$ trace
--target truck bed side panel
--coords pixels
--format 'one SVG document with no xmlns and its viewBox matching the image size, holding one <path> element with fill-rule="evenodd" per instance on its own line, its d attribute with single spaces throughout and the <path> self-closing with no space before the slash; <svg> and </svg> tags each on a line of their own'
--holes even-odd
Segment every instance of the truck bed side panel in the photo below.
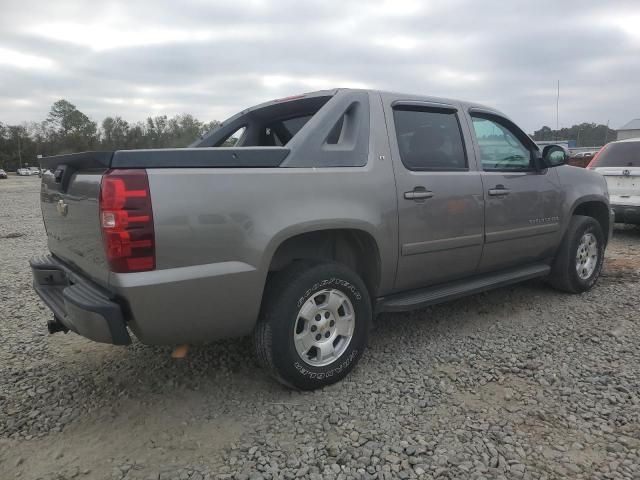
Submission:
<svg viewBox="0 0 640 480">
<path fill-rule="evenodd" d="M 272 256 L 283 241 L 297 234 L 317 230 L 341 228 L 362 230 L 374 236 L 384 260 L 380 277 L 394 279 L 396 257 L 396 201 L 390 161 L 371 161 L 363 168 L 289 169 L 153 169 L 148 172 L 153 203 L 156 238 L 157 271 L 140 274 L 111 275 L 111 287 L 126 290 L 127 300 L 135 316 L 130 326 L 144 343 L 202 342 L 207 339 L 250 334 L 259 312 L 262 294 Z M 132 288 L 131 280 L 137 276 L 141 279 L 139 288 Z M 176 323 L 180 324 L 180 338 L 176 337 Z"/>
</svg>

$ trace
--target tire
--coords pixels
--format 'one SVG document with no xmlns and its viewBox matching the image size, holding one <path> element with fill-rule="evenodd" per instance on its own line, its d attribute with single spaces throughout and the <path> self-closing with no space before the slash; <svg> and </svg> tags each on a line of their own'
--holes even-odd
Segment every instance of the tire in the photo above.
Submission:
<svg viewBox="0 0 640 480">
<path fill-rule="evenodd" d="M 604 259 L 605 241 L 601 226 L 594 218 L 587 216 L 575 215 L 571 219 L 568 229 L 559 248 L 558 253 L 554 261 L 549 279 L 551 285 L 557 289 L 571 293 L 580 293 L 590 290 L 595 284 L 599 276 Z M 582 243 L 586 239 L 595 240 L 595 246 L 591 243 Z"/>
<path fill-rule="evenodd" d="M 356 365 L 366 346 L 372 318 L 372 308 L 369 294 L 364 283 L 357 274 L 340 263 L 297 261 L 270 279 L 265 289 L 261 314 L 254 333 L 254 343 L 259 363 L 275 378 L 288 387 L 303 390 L 312 390 L 337 382 L 346 376 Z"/>
</svg>

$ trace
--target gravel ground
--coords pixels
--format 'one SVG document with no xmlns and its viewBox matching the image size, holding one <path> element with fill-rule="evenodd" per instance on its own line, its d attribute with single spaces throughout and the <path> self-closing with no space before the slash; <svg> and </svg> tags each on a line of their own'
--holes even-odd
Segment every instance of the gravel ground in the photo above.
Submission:
<svg viewBox="0 0 640 480">
<path fill-rule="evenodd" d="M 373 478 L 508 478 L 541 479 L 564 478 L 640 478 L 640 228 L 616 228 L 602 278 L 592 292 L 575 296 L 559 293 L 536 281 L 409 313 L 379 316 L 367 352 L 354 372 L 342 383 L 311 393 L 290 392 L 272 381 L 258 368 L 246 338 L 193 348 L 186 360 L 171 361 L 169 349 L 135 344 L 127 348 L 96 344 L 72 334 L 48 336 L 45 323 L 50 314 L 31 289 L 28 257 L 47 250 L 38 204 L 38 178 L 11 178 L 0 184 L 0 478 L 212 479 Z"/>
</svg>

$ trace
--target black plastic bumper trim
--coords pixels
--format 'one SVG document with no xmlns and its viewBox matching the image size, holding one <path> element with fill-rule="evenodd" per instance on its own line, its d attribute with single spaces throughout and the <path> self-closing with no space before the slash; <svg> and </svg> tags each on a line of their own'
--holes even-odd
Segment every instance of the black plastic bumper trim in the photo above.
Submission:
<svg viewBox="0 0 640 480">
<path fill-rule="evenodd" d="M 621 223 L 640 223 L 640 206 L 628 205 L 612 205 L 611 207 L 615 213 L 615 221 Z"/>
<path fill-rule="evenodd" d="M 34 279 L 33 286 L 38 294 L 62 324 L 71 330 L 94 341 L 119 345 L 129 345 L 131 341 L 120 305 L 111 299 L 108 294 L 90 281 L 73 272 L 65 265 L 50 255 L 33 258 L 30 262 Z M 109 339 L 100 332 L 105 329 L 94 323 L 100 319 L 104 321 L 108 331 Z"/>
</svg>

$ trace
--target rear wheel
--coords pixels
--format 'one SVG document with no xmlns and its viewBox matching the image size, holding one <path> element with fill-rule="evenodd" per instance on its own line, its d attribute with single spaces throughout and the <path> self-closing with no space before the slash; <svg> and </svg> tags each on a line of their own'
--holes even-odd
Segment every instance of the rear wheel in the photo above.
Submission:
<svg viewBox="0 0 640 480">
<path fill-rule="evenodd" d="M 265 291 L 261 316 L 254 334 L 254 342 L 259 362 L 278 380 L 288 386 L 304 390 L 315 389 L 335 382 L 345 377 L 353 368 L 361 356 L 366 345 L 372 314 L 370 298 L 364 283 L 356 273 L 338 263 L 321 263 L 301 261 L 293 264 L 270 280 Z"/>
<path fill-rule="evenodd" d="M 552 267 L 552 272 L 549 279 L 551 284 L 556 288 L 572 293 L 580 293 L 591 289 L 598 279 L 603 264 L 605 245 L 604 237 L 600 224 L 592 217 L 577 215 L 572 217 L 571 221 Z"/>
</svg>

